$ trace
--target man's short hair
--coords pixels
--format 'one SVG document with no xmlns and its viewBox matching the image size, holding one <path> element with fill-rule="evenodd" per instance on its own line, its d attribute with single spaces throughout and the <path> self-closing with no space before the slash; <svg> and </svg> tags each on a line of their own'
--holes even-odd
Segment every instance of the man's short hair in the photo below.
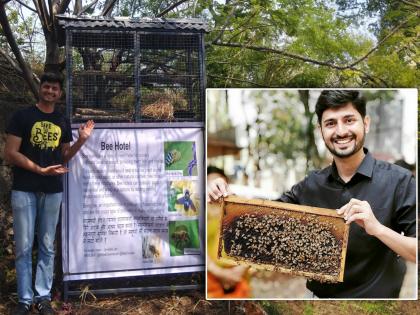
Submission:
<svg viewBox="0 0 420 315">
<path fill-rule="evenodd" d="M 363 119 L 366 115 L 366 100 L 359 91 L 351 90 L 323 90 L 317 101 L 315 111 L 317 115 L 319 124 L 321 124 L 322 115 L 325 110 L 332 108 L 336 108 L 347 105 L 350 102 L 361 115 Z"/>
<path fill-rule="evenodd" d="M 59 83 L 61 90 L 63 90 L 63 82 L 64 80 L 62 74 L 55 72 L 46 72 L 44 73 L 43 73 L 40 79 L 40 84 L 41 86 L 44 82 Z"/>
</svg>

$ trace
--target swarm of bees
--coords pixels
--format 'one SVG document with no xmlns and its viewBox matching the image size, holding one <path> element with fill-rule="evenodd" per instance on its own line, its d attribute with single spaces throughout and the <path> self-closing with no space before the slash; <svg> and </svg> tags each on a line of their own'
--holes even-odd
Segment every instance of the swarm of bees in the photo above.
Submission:
<svg viewBox="0 0 420 315">
<path fill-rule="evenodd" d="M 165 159 L 165 165 L 168 167 L 174 163 L 180 160 L 181 158 L 181 152 L 175 149 L 173 149 L 166 154 Z"/>
<path fill-rule="evenodd" d="M 190 242 L 190 237 L 187 228 L 183 225 L 179 225 L 181 226 L 177 226 L 175 230 L 172 234 L 171 237 L 174 241 L 174 243 L 175 247 L 181 250 L 185 248 Z"/>
<path fill-rule="evenodd" d="M 254 213 L 247 213 L 237 217 L 228 226 L 224 226 L 222 236 L 226 253 L 238 260 L 243 260 L 258 264 L 269 264 L 286 269 L 337 276 L 340 271 L 340 262 L 342 247 L 342 240 L 336 238 L 333 232 L 336 228 L 332 223 L 319 221 L 315 215 L 307 214 L 299 218 L 275 213 L 264 215 L 258 215 Z"/>
</svg>

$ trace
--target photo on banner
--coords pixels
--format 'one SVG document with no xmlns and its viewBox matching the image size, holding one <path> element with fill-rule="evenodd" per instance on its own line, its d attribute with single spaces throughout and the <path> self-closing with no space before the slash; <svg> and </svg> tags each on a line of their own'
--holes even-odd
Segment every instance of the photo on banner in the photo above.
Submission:
<svg viewBox="0 0 420 315">
<path fill-rule="evenodd" d="M 200 207 L 200 199 L 198 193 L 197 181 L 185 180 L 177 180 L 173 181 L 168 181 L 168 212 L 176 212 L 183 215 L 188 216 L 196 216 Z"/>
</svg>

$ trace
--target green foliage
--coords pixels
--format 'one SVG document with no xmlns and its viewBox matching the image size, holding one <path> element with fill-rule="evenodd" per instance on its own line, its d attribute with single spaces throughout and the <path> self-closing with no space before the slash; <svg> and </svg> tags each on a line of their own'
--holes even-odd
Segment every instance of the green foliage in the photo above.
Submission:
<svg viewBox="0 0 420 315">
<path fill-rule="evenodd" d="M 263 98 L 262 93 L 267 96 L 267 91 L 264 92 L 257 92 L 253 98 L 255 103 L 260 109 L 259 125 L 260 143 L 259 143 L 261 155 L 264 156 L 271 152 L 275 152 L 282 155 L 285 160 L 291 159 L 295 159 L 298 152 L 303 152 L 305 144 L 304 140 L 304 126 L 298 108 L 303 106 L 299 102 L 296 93 L 289 93 L 287 98 L 282 98 L 277 91 L 269 91 L 268 94 L 274 108 L 269 108 L 263 105 L 269 100 Z"/>
<path fill-rule="evenodd" d="M 400 58 L 394 53 L 388 55 L 379 55 L 372 57 L 369 61 L 369 68 L 379 77 L 383 78 L 386 82 L 389 87 L 410 87 L 417 86 L 419 82 L 418 74 L 416 68 L 408 68 Z"/>
<path fill-rule="evenodd" d="M 409 12 L 397 6 L 388 4 L 382 5 L 385 1 L 367 1 L 367 4 L 356 1 L 350 1 L 354 9 L 350 10 L 350 5 L 337 1 L 343 12 L 337 12 L 333 5 L 327 1 L 271 1 L 256 0 L 244 3 L 229 2 L 210 5 L 210 24 L 214 26 L 212 32 L 206 37 L 211 41 L 220 41 L 244 46 L 249 45 L 276 49 L 279 53 L 213 45 L 207 46 L 207 65 L 210 87 L 256 87 L 260 86 L 273 87 L 311 87 L 358 86 L 362 87 L 391 86 L 395 83 L 399 86 L 414 86 L 419 83 L 415 75 L 418 53 L 418 49 L 415 44 L 418 31 L 418 19 L 414 18 L 384 42 L 379 45 L 379 49 L 368 55 L 378 42 L 392 31 L 391 28 L 408 16 Z M 382 29 L 376 31 L 377 38 L 361 33 L 361 26 L 369 14 L 373 17 L 368 21 L 380 23 Z M 356 65 L 357 70 L 351 68 L 343 69 L 335 69 L 329 65 L 349 65 L 365 55 L 369 56 Z M 327 63 L 328 65 L 318 65 L 311 61 L 302 62 L 296 55 Z M 355 11 L 362 13 L 361 17 L 355 17 Z M 398 58 L 392 58 L 392 53 L 397 54 Z M 348 14 L 352 13 L 352 19 L 344 13 Z M 386 19 L 393 22 L 382 23 Z M 397 75 L 392 75 L 395 70 Z M 395 51 L 396 46 L 400 47 Z"/>
<path fill-rule="evenodd" d="M 267 314 L 274 315 L 282 315 L 284 312 L 284 308 L 283 303 L 271 301 L 260 301 L 259 303 Z"/>
<path fill-rule="evenodd" d="M 39 51 L 39 43 L 42 39 L 42 37 L 38 36 L 37 32 L 39 32 L 37 21 L 37 17 L 35 13 L 26 11 L 24 9 L 21 5 L 15 2 L 11 1 L 5 7 L 8 20 L 11 28 L 16 40 L 17 45 L 19 46 L 23 55 L 29 64 L 38 63 L 42 63 L 43 52 Z M 0 28 L 0 49 L 9 52 L 8 44 L 2 28 Z"/>
<path fill-rule="evenodd" d="M 287 165 L 291 169 L 298 169 L 301 171 L 320 167 L 320 159 L 315 142 L 314 133 L 315 123 L 313 110 L 309 106 L 309 91 L 300 91 L 258 90 L 252 90 L 243 95 L 249 104 L 253 104 L 255 111 L 255 115 L 250 115 L 247 130 L 249 143 L 248 142 L 249 161 L 258 170 L 276 169 L 277 165 Z M 209 103 L 209 108 L 216 105 L 213 103 Z"/>
<path fill-rule="evenodd" d="M 209 21 L 210 33 L 206 35 L 206 63 L 209 87 L 386 87 L 391 86 L 397 87 L 419 86 L 420 80 L 417 71 L 419 60 L 418 35 L 420 31 L 419 17 L 414 15 L 416 8 L 400 1 L 382 0 L 337 0 L 333 1 L 309 0 L 271 0 L 227 1 L 198 0 L 184 2 L 166 14 L 166 18 L 184 18 L 197 17 Z M 9 1 L 7 7 L 9 20 L 23 52 L 31 64 L 40 63 L 45 53 L 40 50 L 40 37 L 34 37 L 34 31 L 42 34 L 38 17 L 32 13 L 25 13 L 24 19 L 21 12 L 21 6 Z M 124 0 L 118 1 L 112 12 L 112 16 L 154 17 L 175 2 L 168 0 L 151 0 L 145 1 Z M 99 15 L 107 0 L 99 0 L 97 4 L 89 10 L 87 14 Z M 336 65 L 348 65 L 364 56 L 368 56 L 353 67 L 337 69 Z M 244 45 L 277 50 L 277 53 L 268 51 L 247 49 Z M 217 44 L 221 42 L 229 44 L 234 43 L 240 47 L 225 47 Z M 6 44 L 0 29 L 0 47 L 4 48 Z M 22 0 L 32 6 L 32 1 Z M 367 33 L 368 25 L 373 33 Z M 399 25 L 408 18 L 407 24 Z M 67 11 L 72 13 L 72 5 Z M 371 50 L 379 44 L 378 49 Z"/>
<path fill-rule="evenodd" d="M 360 306 L 363 311 L 363 313 L 372 315 L 376 314 L 381 315 L 388 315 L 395 314 L 395 305 L 391 303 L 387 302 L 380 301 L 372 302 L 362 301 L 361 303 L 360 301 Z"/>
<path fill-rule="evenodd" d="M 9 20 L 10 25 L 14 25 L 18 24 L 19 19 L 18 17 L 18 13 L 16 9 L 9 9 L 7 6 L 6 11 L 7 15 Z M 2 27 L 0 27 L 0 48 L 4 48 L 7 46 L 7 42 L 5 36 L 4 37 L 4 32 Z"/>
<path fill-rule="evenodd" d="M 313 315 L 314 313 L 314 308 L 312 302 L 310 302 L 306 301 L 305 304 L 303 312 L 304 315 Z"/>
</svg>

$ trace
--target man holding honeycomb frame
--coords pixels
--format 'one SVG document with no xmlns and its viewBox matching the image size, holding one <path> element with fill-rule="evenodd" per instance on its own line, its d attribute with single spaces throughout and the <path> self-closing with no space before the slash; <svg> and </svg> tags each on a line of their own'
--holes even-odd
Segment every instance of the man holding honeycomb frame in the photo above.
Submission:
<svg viewBox="0 0 420 315">
<path fill-rule="evenodd" d="M 324 169 L 311 172 L 302 180 L 281 196 L 279 201 L 312 206 L 335 209 L 350 224 L 350 231 L 343 283 L 324 283 L 313 280 L 307 281 L 307 288 L 313 292 L 314 297 L 325 298 L 398 298 L 405 272 L 405 265 L 400 256 L 409 261 L 416 261 L 416 193 L 415 180 L 411 172 L 389 163 L 374 159 L 367 149 L 363 147 L 370 125 L 370 119 L 366 114 L 366 101 L 358 91 L 344 90 L 327 90 L 322 92 L 317 101 L 316 110 L 319 126 L 325 145 L 333 156 L 333 163 Z M 216 200 L 229 194 L 227 184 L 221 179 L 217 179 L 208 185 L 208 200 Z"/>
</svg>

